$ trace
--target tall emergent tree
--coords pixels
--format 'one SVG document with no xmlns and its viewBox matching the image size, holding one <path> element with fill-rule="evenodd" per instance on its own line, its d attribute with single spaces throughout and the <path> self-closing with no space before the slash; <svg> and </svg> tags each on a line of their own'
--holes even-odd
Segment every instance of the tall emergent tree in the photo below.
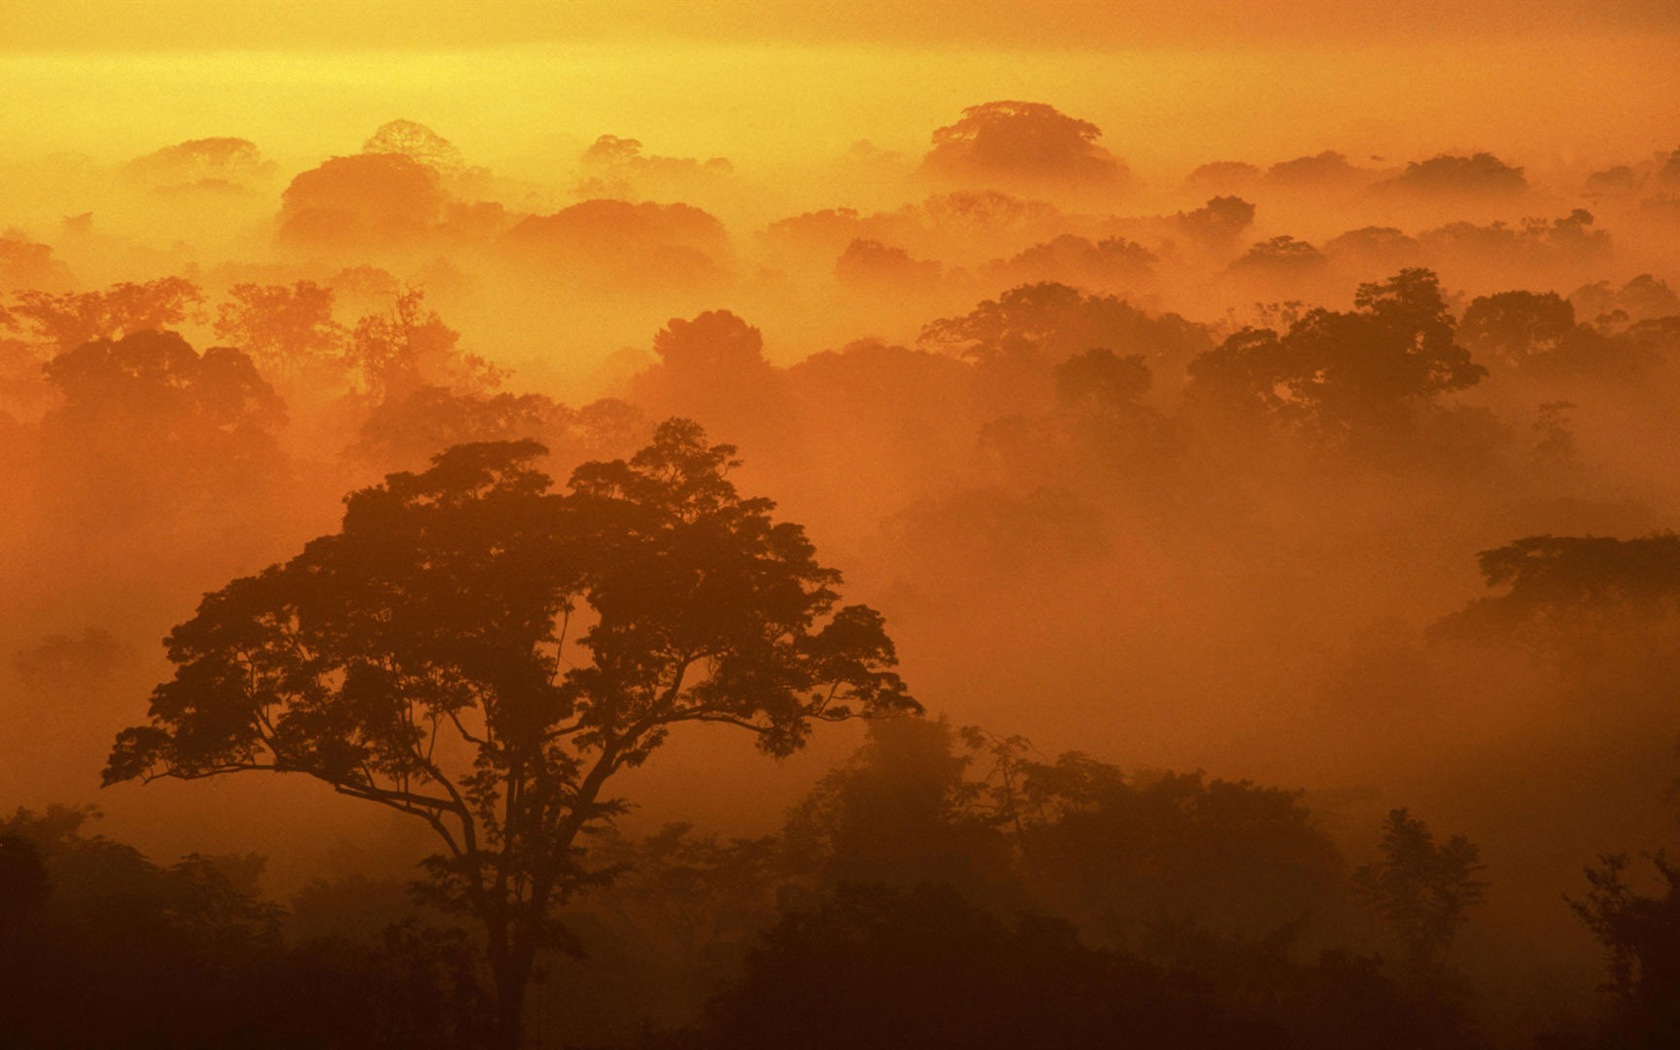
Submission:
<svg viewBox="0 0 1680 1050">
<path fill-rule="evenodd" d="M 770 500 L 741 497 L 726 475 L 737 462 L 729 445 L 708 445 L 698 424 L 672 419 L 630 461 L 592 462 L 577 469 L 563 493 L 533 463 L 545 450 L 532 441 L 455 445 L 422 474 L 400 473 L 349 497 L 341 532 L 313 540 L 293 560 L 217 590 L 166 640 L 175 675 L 153 692 L 150 724 L 119 733 L 105 776 L 106 784 L 163 777 L 194 779 L 247 770 L 306 773 L 345 794 L 410 814 L 432 827 L 444 849 L 426 862 L 429 893 L 481 922 L 498 997 L 494 1045 L 518 1045 L 524 992 L 539 950 L 564 938 L 552 909 L 591 878 L 578 836 L 612 821 L 625 804 L 604 790 L 615 773 L 641 764 L 683 722 L 725 723 L 756 733 L 761 749 L 778 756 L 801 747 L 815 722 L 918 711 L 895 671 L 895 651 L 876 610 L 837 605 L 839 573 L 820 564 L 800 525 L 773 522 Z"/>
</svg>

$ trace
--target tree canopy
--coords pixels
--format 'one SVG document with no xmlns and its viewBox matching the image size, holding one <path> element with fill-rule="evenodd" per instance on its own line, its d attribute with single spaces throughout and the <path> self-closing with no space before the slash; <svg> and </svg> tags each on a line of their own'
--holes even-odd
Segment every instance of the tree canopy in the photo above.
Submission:
<svg viewBox="0 0 1680 1050">
<path fill-rule="evenodd" d="M 153 692 L 150 723 L 119 734 L 104 780 L 194 779 L 247 770 L 304 773 L 346 794 L 420 818 L 445 847 L 427 863 L 431 899 L 473 915 L 485 925 L 503 1041 L 516 1038 L 524 987 L 538 948 L 564 941 L 550 908 L 593 877 L 578 854 L 578 835 L 611 821 L 625 803 L 604 793 L 613 774 L 645 762 L 674 726 L 687 722 L 732 724 L 752 732 L 765 752 L 783 756 L 803 745 L 814 723 L 919 710 L 892 668 L 897 660 L 879 613 L 863 605 L 838 606 L 839 573 L 820 564 L 801 527 L 772 520 L 770 500 L 741 497 L 726 475 L 737 463 L 729 445 L 708 445 L 696 423 L 671 419 L 632 459 L 584 464 L 561 494 L 533 463 L 545 450 L 535 442 L 488 442 L 453 447 L 422 473 L 401 473 L 349 497 L 341 532 L 311 541 L 297 557 L 207 595 L 194 616 L 166 640 L 175 675 Z"/>
<path fill-rule="evenodd" d="M 1193 390 L 1230 402 L 1260 408 L 1303 428 L 1330 444 L 1346 445 L 1404 433 L 1415 410 L 1440 395 L 1475 385 L 1486 373 L 1455 340 L 1455 325 L 1433 271 L 1407 268 L 1386 281 L 1360 284 L 1351 313 L 1315 308 L 1298 317 L 1283 333 L 1267 328 L 1245 328 L 1190 364 Z"/>
<path fill-rule="evenodd" d="M 1473 600 L 1462 610 L 1438 621 L 1431 631 L 1436 638 L 1515 642 L 1540 650 L 1582 655 L 1597 648 L 1604 635 L 1625 630 L 1643 634 L 1671 629 L 1680 610 L 1680 535 L 1664 533 L 1626 540 L 1599 536 L 1529 536 L 1477 554 L 1480 570 L 1490 588 L 1508 588 L 1502 593 Z"/>
<path fill-rule="evenodd" d="M 1022 101 L 996 101 L 966 108 L 957 123 L 933 131 L 932 148 L 923 160 L 923 171 L 940 179 L 961 183 L 1056 186 L 1113 192 L 1124 187 L 1130 178 L 1126 165 L 1096 143 L 1102 132 L 1096 125 L 1064 114 L 1048 104 Z"/>
</svg>

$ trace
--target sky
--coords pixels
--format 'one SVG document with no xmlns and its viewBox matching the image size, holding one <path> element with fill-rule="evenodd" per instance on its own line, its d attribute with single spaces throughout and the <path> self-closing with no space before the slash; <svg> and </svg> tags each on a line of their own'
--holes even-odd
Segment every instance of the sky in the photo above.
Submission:
<svg viewBox="0 0 1680 1050">
<path fill-rule="evenodd" d="M 528 178 L 603 133 L 634 136 L 666 155 L 728 156 L 747 172 L 827 159 L 862 139 L 914 155 L 965 106 L 1006 97 L 1046 101 L 1103 127 L 1106 145 L 1145 175 L 1176 181 L 1189 166 L 1214 158 L 1270 162 L 1334 146 L 1350 154 L 1489 149 L 1545 166 L 1636 159 L 1680 141 L 1680 3 L 1299 4 L 883 4 L 39 3 L 0 3 L 0 139 L 13 157 L 69 152 L 115 161 L 192 137 L 247 136 L 286 165 L 357 150 L 370 129 L 396 116 L 422 121 L 461 145 L 473 161 Z"/>
</svg>

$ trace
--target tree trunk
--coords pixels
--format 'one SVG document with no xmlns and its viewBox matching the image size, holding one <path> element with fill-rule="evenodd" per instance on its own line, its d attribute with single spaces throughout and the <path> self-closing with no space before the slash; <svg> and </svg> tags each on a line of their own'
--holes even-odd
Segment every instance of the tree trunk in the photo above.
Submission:
<svg viewBox="0 0 1680 1050">
<path fill-rule="evenodd" d="M 505 956 L 501 964 L 492 967 L 496 989 L 496 999 L 489 1044 L 492 1050 L 519 1050 L 523 1042 L 523 1016 L 526 993 L 532 969 L 532 961 L 516 950 Z"/>
</svg>

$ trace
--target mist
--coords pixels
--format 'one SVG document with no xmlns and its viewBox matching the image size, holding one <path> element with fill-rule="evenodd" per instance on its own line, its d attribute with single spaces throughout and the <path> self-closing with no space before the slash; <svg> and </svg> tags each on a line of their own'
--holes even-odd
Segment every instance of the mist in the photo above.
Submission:
<svg viewBox="0 0 1680 1050">
<path fill-rule="evenodd" d="M 27 1046 L 930 1046 L 1663 1047 L 1678 1036 L 1676 826 L 1680 573 L 1680 20 L 1669 5 L 1270 5 L 942 5 L 924 8 L 450 5 L 22 7 L 0 55 L 0 595 L 0 959 L 41 964 L 0 996 L 0 1024 Z"/>
</svg>

